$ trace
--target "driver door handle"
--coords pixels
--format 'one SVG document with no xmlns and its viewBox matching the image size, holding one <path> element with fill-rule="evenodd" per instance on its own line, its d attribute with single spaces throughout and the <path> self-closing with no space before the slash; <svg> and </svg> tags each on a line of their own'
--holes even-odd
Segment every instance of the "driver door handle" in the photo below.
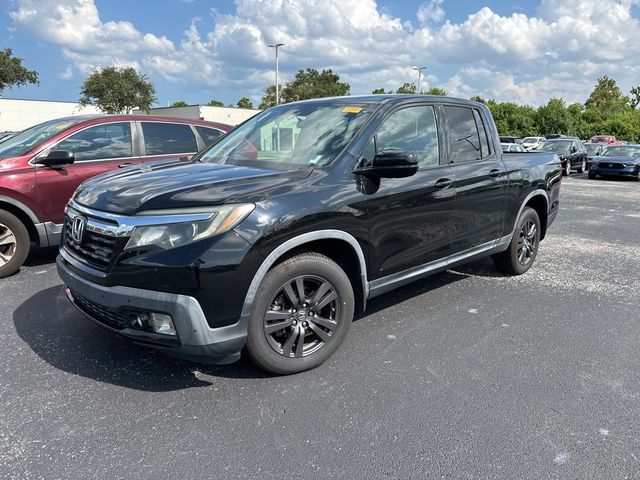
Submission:
<svg viewBox="0 0 640 480">
<path fill-rule="evenodd" d="M 118 168 L 123 168 L 133 165 L 133 162 L 127 162 L 125 163 L 120 164 L 119 163 Z"/>
<path fill-rule="evenodd" d="M 501 170 L 497 169 L 493 169 L 489 172 L 489 176 L 494 178 L 500 176 L 502 172 Z"/>
<path fill-rule="evenodd" d="M 442 178 L 442 179 L 437 180 L 434 185 L 436 189 L 442 189 L 447 188 L 451 186 L 452 182 L 450 179 L 446 178 Z"/>
</svg>

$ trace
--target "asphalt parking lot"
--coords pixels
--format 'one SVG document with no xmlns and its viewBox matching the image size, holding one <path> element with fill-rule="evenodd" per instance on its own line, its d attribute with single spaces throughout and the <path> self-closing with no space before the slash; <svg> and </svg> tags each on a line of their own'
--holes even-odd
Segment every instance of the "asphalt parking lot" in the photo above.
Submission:
<svg viewBox="0 0 640 480">
<path fill-rule="evenodd" d="M 587 180 L 585 174 L 563 179 L 561 211 L 540 250 L 532 271 L 516 279 L 499 275 L 488 259 L 430 277 L 371 301 L 368 314 L 356 320 L 341 350 L 321 368 L 291 377 L 270 377 L 243 360 L 231 366 L 208 367 L 176 360 L 127 343 L 82 317 L 68 304 L 55 270 L 53 250 L 38 252 L 18 274 L 0 281 L 0 340 L 2 347 L 0 378 L 0 476 L 13 479 L 160 478 L 271 478 L 278 479 L 341 478 L 591 479 L 640 478 L 640 251 L 640 184 L 632 181 Z"/>
</svg>

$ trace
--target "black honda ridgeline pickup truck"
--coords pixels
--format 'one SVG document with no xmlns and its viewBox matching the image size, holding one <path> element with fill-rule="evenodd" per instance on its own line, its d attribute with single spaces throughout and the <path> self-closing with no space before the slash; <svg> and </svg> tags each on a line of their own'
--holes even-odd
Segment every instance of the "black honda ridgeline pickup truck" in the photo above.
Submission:
<svg viewBox="0 0 640 480">
<path fill-rule="evenodd" d="M 445 97 L 402 95 L 380 95 L 303 101 L 270 108 L 247 121 L 189 160 L 164 161 L 101 175 L 82 183 L 68 204 L 57 266 L 69 298 L 85 315 L 122 336 L 180 357 L 216 363 L 237 361 L 243 349 L 259 367 L 278 374 L 290 374 L 316 367 L 329 358 L 344 340 L 354 315 L 364 311 L 369 299 L 424 276 L 485 256 L 492 256 L 498 269 L 514 276 L 526 272 L 534 262 L 540 243 L 558 211 L 562 164 L 553 153 L 503 154 L 490 112 L 483 104 Z"/>
</svg>

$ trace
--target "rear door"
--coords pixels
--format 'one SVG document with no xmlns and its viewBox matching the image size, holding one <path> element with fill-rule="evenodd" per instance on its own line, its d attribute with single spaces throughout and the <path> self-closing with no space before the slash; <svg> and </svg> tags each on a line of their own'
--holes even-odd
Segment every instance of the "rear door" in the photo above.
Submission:
<svg viewBox="0 0 640 480">
<path fill-rule="evenodd" d="M 151 121 L 141 121 L 138 122 L 141 141 L 140 145 L 142 161 L 146 162 L 168 158 L 181 157 L 190 157 L 198 151 L 198 146 L 195 133 L 191 125 L 186 123 L 178 123 Z"/>
<path fill-rule="evenodd" d="M 446 121 L 449 157 L 455 183 L 456 207 L 451 211 L 452 245 L 452 254 L 485 244 L 502 236 L 503 232 L 504 213 L 508 178 L 504 164 L 501 159 L 500 152 L 496 152 L 488 128 L 488 124 L 481 111 L 470 106 L 444 105 L 442 109 Z"/>
<path fill-rule="evenodd" d="M 376 279 L 430 262 L 447 256 L 450 250 L 450 236 L 449 227 L 451 211 L 454 207 L 455 196 L 450 165 L 440 163 L 442 142 L 437 120 L 437 112 L 434 105 L 422 104 L 401 108 L 393 112 L 386 118 L 369 144 L 362 159 L 363 166 L 371 161 L 377 152 L 392 149 L 415 154 L 419 162 L 419 169 L 415 175 L 405 178 L 379 178 L 379 187 L 367 198 L 367 208 L 369 219 L 370 238 L 373 246 L 370 250 L 370 277 Z"/>
<path fill-rule="evenodd" d="M 64 207 L 80 183 L 94 176 L 117 168 L 140 163 L 140 159 L 131 122 L 119 122 L 103 123 L 91 126 L 75 132 L 39 153 L 38 157 L 45 156 L 51 150 L 67 150 L 73 152 L 75 157 L 75 162 L 70 165 L 55 167 L 36 166 L 36 180 L 38 201 L 46 221 L 50 221 L 58 224 L 62 224 Z"/>
</svg>

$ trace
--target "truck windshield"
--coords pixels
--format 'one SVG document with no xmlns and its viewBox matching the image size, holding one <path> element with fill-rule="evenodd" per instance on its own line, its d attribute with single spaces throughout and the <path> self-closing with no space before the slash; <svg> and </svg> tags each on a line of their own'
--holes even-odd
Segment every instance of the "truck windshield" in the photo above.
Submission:
<svg viewBox="0 0 640 480">
<path fill-rule="evenodd" d="M 79 122 L 81 120 L 66 120 L 55 120 L 42 123 L 24 130 L 5 141 L 0 144 L 0 158 L 14 157 L 23 155 L 60 132 Z"/>
<path fill-rule="evenodd" d="M 193 160 L 204 162 L 252 166 L 281 169 L 298 169 L 310 166 L 323 166 L 333 161 L 365 123 L 372 113 L 374 106 L 361 103 L 329 102 L 305 102 L 274 107 L 258 115 L 226 135 L 217 143 Z"/>
</svg>

